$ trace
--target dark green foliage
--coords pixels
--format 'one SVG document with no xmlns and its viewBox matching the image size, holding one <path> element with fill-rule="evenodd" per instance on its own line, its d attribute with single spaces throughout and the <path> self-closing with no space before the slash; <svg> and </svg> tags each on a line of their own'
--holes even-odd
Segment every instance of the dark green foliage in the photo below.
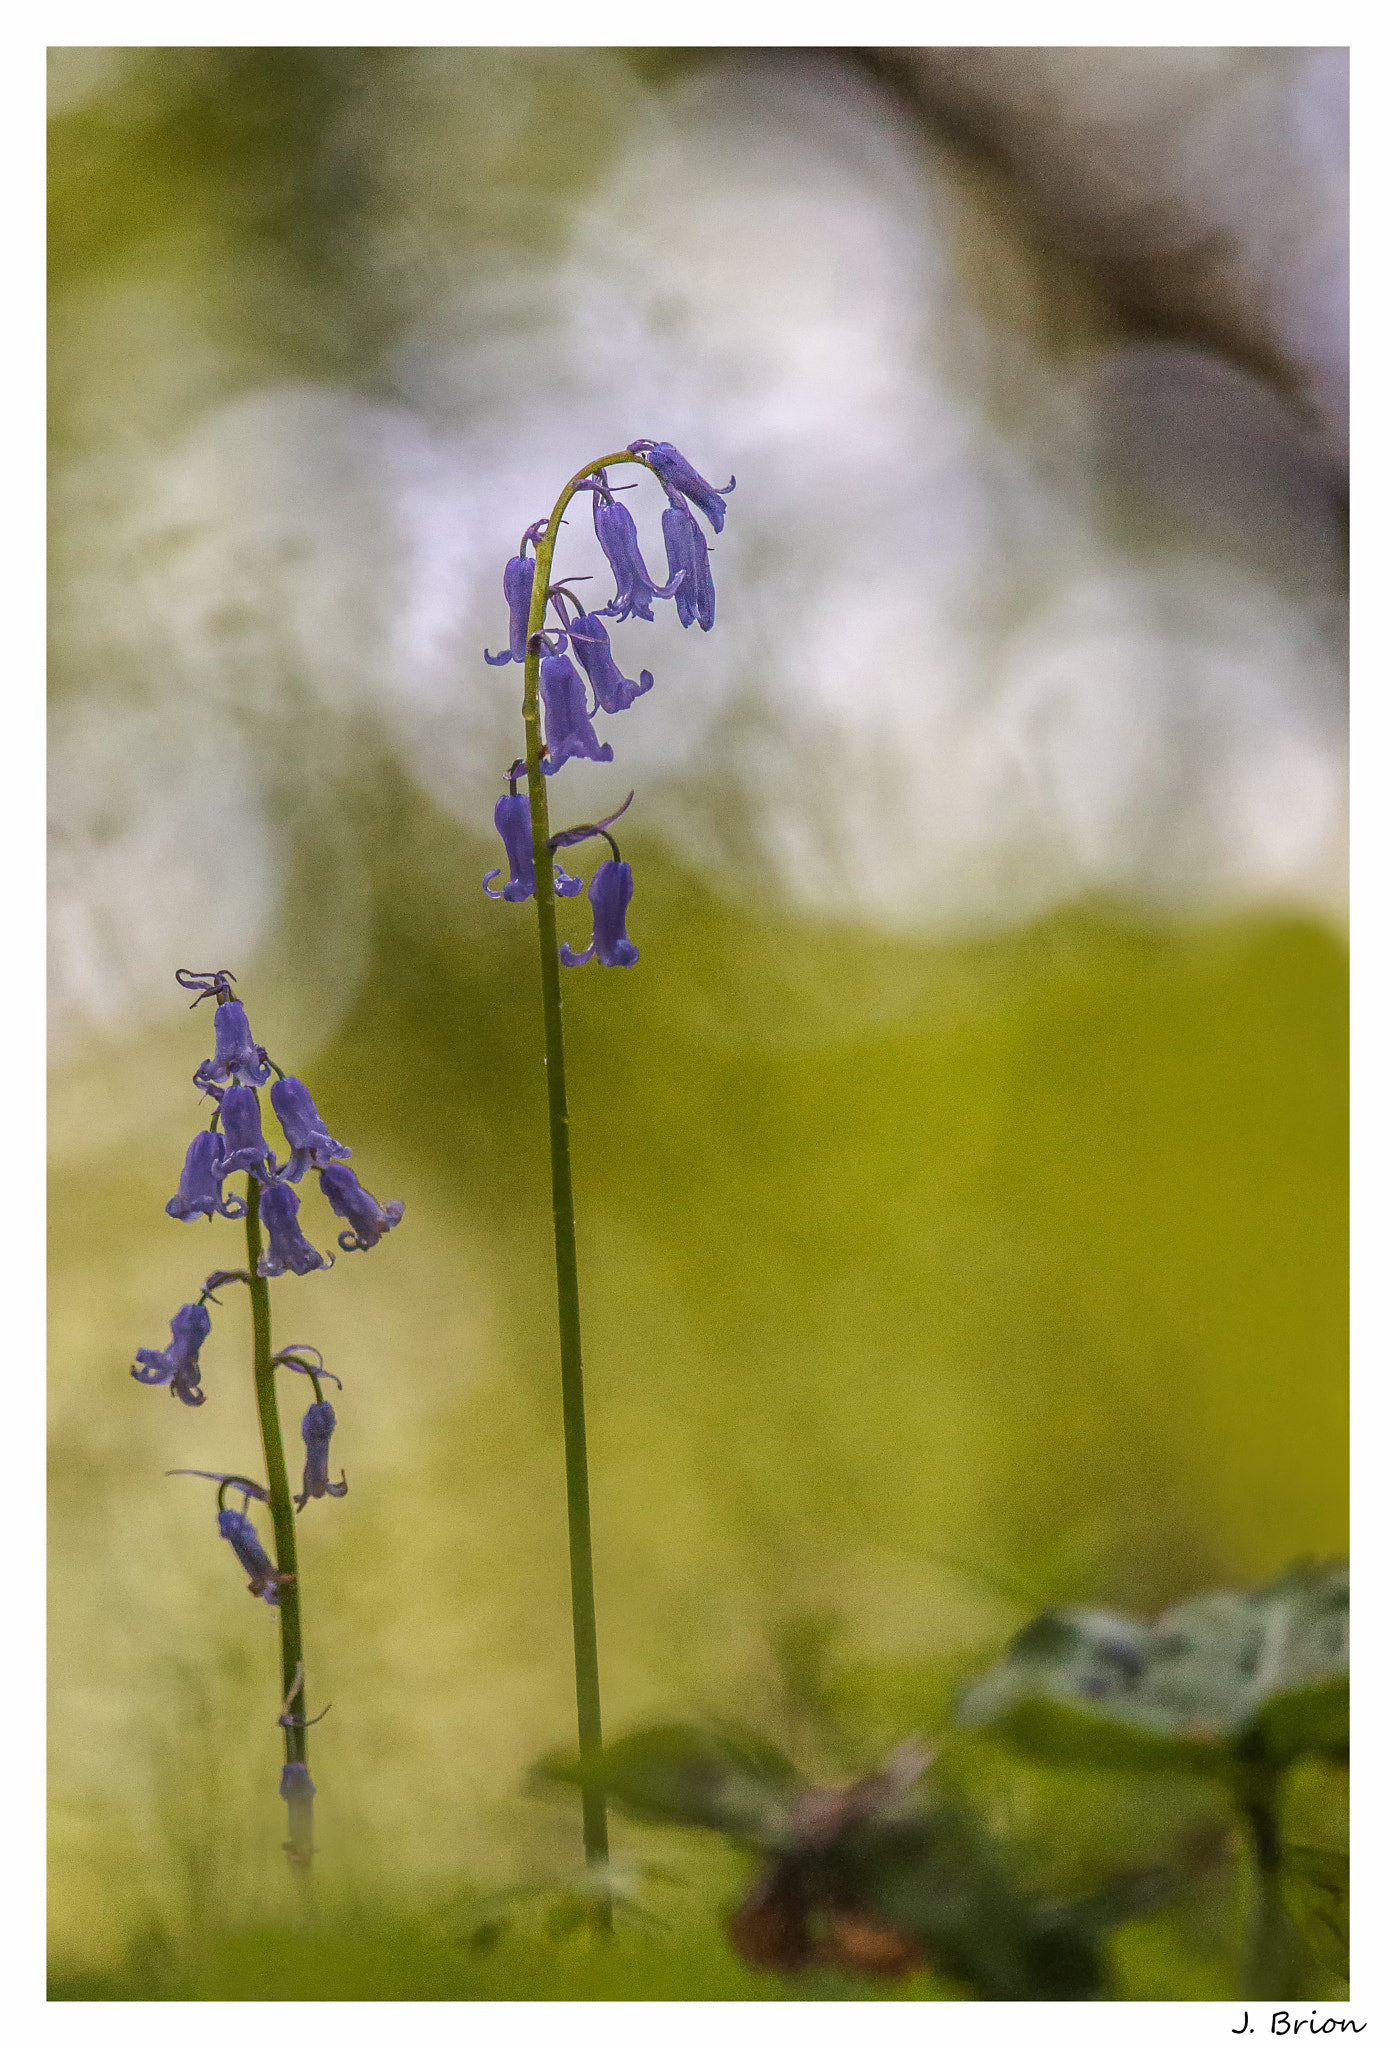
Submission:
<svg viewBox="0 0 1396 2048">
<path fill-rule="evenodd" d="M 999 1664 L 968 1688 L 957 1709 L 960 1723 L 1001 1736 L 1029 1755 L 1052 1762 L 1230 1773 L 1242 1749 L 1249 1763 L 1281 1768 L 1305 1753 L 1343 1755 L 1347 1741 L 1347 1567 L 1334 1563 L 1296 1567 L 1268 1587 L 1249 1593 L 1216 1592 L 1179 1603 L 1150 1624 L 1087 1609 L 1051 1609 L 1024 1628 Z"/>
<path fill-rule="evenodd" d="M 608 1794 L 641 1819 L 709 1827 L 757 1848 L 776 1849 L 786 1840 L 788 1807 L 803 1783 L 797 1770 L 776 1746 L 750 1731 L 726 1723 L 701 1727 L 672 1724 L 642 1730 L 609 1746 L 599 1776 Z M 538 1766 L 538 1776 L 581 1786 L 587 1780 L 582 1765 L 573 1759 L 551 1757 Z"/>
<path fill-rule="evenodd" d="M 1289 1917 L 1315 1957 L 1332 1974 L 1345 1980 L 1349 1972 L 1349 1858 L 1340 1852 L 1290 1843 L 1285 1847 L 1281 1871 L 1282 1894 Z"/>
<path fill-rule="evenodd" d="M 1115 1925 L 1156 1903 L 1161 1887 L 1152 1879 L 1125 1879 L 1076 1902 L 1039 1898 L 1026 1886 L 1010 1854 L 957 1792 L 942 1784 L 913 1793 L 928 1754 L 912 1743 L 893 1753 L 882 1772 L 835 1791 L 815 1787 L 766 1739 L 737 1727 L 670 1724 L 636 1732 L 608 1747 L 592 1775 L 617 1805 L 642 1819 L 712 1829 L 765 1854 L 758 1881 L 730 1923 L 735 1947 L 747 1961 L 785 1974 L 825 1966 L 852 1972 L 893 1975 L 927 1967 L 979 1998 L 998 2000 L 1084 1999 L 1100 1994 L 1107 1980 L 1102 1939 Z M 580 1785 L 585 1775 L 577 1762 L 552 1758 L 539 1767 L 540 1777 Z"/>
</svg>

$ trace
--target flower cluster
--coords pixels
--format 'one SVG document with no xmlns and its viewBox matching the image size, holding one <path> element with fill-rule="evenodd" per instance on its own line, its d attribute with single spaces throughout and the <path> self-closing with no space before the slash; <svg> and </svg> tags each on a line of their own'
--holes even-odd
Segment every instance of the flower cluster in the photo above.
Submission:
<svg viewBox="0 0 1396 2048">
<path fill-rule="evenodd" d="M 183 1303 L 170 1322 L 171 1342 L 163 1350 L 141 1348 L 130 1371 L 141 1384 L 165 1386 L 190 1408 L 205 1403 L 199 1356 L 213 1326 L 208 1305 L 218 1306 L 218 1290 L 233 1282 L 265 1281 L 290 1272 L 302 1276 L 333 1265 L 333 1254 L 317 1249 L 301 1228 L 299 1185 L 313 1172 L 334 1215 L 347 1226 L 337 1237 L 343 1251 L 368 1251 L 401 1220 L 403 1202 L 379 1203 L 347 1164 L 352 1149 L 332 1136 L 303 1080 L 283 1072 L 254 1039 L 247 1014 L 225 969 L 203 974 L 179 970 L 176 980 L 200 1002 L 214 998 L 214 1053 L 195 1070 L 194 1084 L 214 1105 L 211 1125 L 197 1134 L 188 1148 L 176 1194 L 165 1204 L 168 1215 L 183 1223 L 203 1217 L 245 1218 L 255 1188 L 257 1221 L 266 1239 L 255 1269 L 223 1269 L 210 1274 L 195 1301 Z M 251 1590 L 274 1607 L 289 1579 L 272 1565 L 247 1511 L 252 1500 L 268 1501 L 267 1489 L 235 1475 L 200 1473 L 219 1482 L 218 1529 L 247 1573 Z M 294 1345 L 279 1351 L 271 1362 L 310 1377 L 315 1397 L 301 1425 L 306 1452 L 302 1489 L 295 1505 L 348 1492 L 345 1480 L 329 1481 L 329 1444 L 336 1420 L 333 1406 L 322 1397 L 321 1379 L 336 1380 L 312 1346 Z M 285 1142 L 286 1156 L 279 1160 L 263 1129 L 261 1091 L 269 1083 L 270 1106 Z M 233 1193 L 228 1183 L 233 1174 L 247 1174 L 249 1199 Z M 242 1492 L 242 1509 L 225 1505 L 229 1488 Z"/>
<path fill-rule="evenodd" d="M 674 600 L 681 624 L 710 631 L 715 621 L 715 596 L 707 542 L 689 504 L 696 505 L 716 533 L 721 533 L 734 477 L 724 488 L 710 485 L 671 443 L 637 439 L 627 448 L 659 479 L 669 503 L 661 521 L 669 578 L 657 584 L 645 563 L 635 522 L 602 467 L 585 476 L 578 488 L 592 492 L 594 531 L 615 579 L 615 592 L 607 604 L 588 611 L 564 582 L 549 584 L 545 604 L 555 615 L 535 636 L 544 727 L 542 774 L 552 777 L 571 760 L 613 761 L 613 747 L 595 732 L 595 717 L 621 713 L 655 686 L 648 668 L 631 680 L 613 655 L 606 619 L 654 621 L 653 600 Z M 615 817 L 552 836 L 549 851 L 596 836 L 607 839 L 611 858 L 596 871 L 587 893 L 593 916 L 592 942 L 580 953 L 564 943 L 560 955 L 564 965 L 633 966 L 640 956 L 625 930 L 625 916 L 633 891 L 633 874 L 607 829 Z M 509 880 L 499 890 L 489 886 L 503 870 L 493 869 L 484 877 L 485 892 L 496 899 L 519 903 L 534 896 L 537 885 L 529 797 L 516 786 L 527 764 L 517 760 L 508 772 L 509 792 L 496 803 L 494 818 L 509 864 Z M 504 593 L 509 611 L 509 646 L 484 658 L 493 666 L 525 661 L 530 651 L 528 626 L 534 597 L 536 551 L 549 523 L 541 520 L 530 527 L 504 570 Z M 580 893 L 583 882 L 554 867 L 554 891 L 569 898 Z"/>
</svg>

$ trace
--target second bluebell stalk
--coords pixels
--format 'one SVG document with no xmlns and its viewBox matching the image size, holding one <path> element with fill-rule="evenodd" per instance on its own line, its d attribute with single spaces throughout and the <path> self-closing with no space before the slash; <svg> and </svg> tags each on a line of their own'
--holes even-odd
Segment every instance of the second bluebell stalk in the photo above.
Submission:
<svg viewBox="0 0 1396 2048">
<path fill-rule="evenodd" d="M 538 926 L 550 1143 L 578 1737 L 583 1767 L 583 1842 L 587 1863 L 602 1872 L 609 1861 L 606 1804 L 596 1767 L 602 1751 L 599 1663 L 591 1539 L 579 1291 L 561 1000 L 561 966 L 633 967 L 640 956 L 625 927 L 635 881 L 611 830 L 632 799 L 605 818 L 552 831 L 548 811 L 548 783 L 574 762 L 609 763 L 615 750 L 596 735 L 592 717 L 627 713 L 655 687 L 648 667 L 633 681 L 622 671 L 602 620 L 654 622 L 654 600 L 675 600 L 681 624 L 712 629 L 716 604 L 707 544 L 688 506 L 694 503 L 720 533 L 732 484 L 715 490 L 670 443 L 641 440 L 577 472 L 564 487 L 549 517 L 530 527 L 504 574 L 510 626 L 508 650 L 485 656 L 494 665 L 523 660 L 525 753 L 507 772 L 508 794 L 497 799 L 493 818 L 509 863 L 509 882 L 492 890 L 499 867 L 484 876 L 485 893 L 511 904 L 534 900 Z M 553 555 L 567 508 L 577 493 L 592 493 L 594 530 L 617 585 L 610 601 L 588 610 L 552 574 Z M 646 567 L 634 518 L 615 495 L 607 470 L 634 464 L 658 477 L 669 501 L 662 528 L 670 580 L 658 585 Z M 583 886 L 556 866 L 557 851 L 602 839 L 610 852 L 589 883 L 592 935 L 584 951 L 558 944 L 556 899 Z M 603 1889 L 597 1914 L 610 1925 L 609 1896 Z M 573 655 L 592 688 L 591 707 Z M 516 786 L 526 772 L 527 793 Z"/>
</svg>

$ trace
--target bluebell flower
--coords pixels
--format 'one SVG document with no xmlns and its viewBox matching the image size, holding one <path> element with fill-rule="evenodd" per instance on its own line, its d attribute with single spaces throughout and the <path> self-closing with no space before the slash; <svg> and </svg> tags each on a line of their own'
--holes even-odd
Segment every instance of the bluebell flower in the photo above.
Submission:
<svg viewBox="0 0 1396 2048">
<path fill-rule="evenodd" d="M 217 1099 L 223 1087 L 233 1083 L 255 1088 L 266 1084 L 272 1072 L 264 1047 L 254 1043 L 244 1007 L 237 998 L 219 1003 L 214 1015 L 215 1035 L 215 1056 L 201 1064 L 194 1077 L 196 1085 Z"/>
<path fill-rule="evenodd" d="M 286 1181 L 300 1182 L 308 1165 L 320 1168 L 336 1160 L 352 1156 L 351 1149 L 333 1138 L 325 1125 L 305 1084 L 294 1076 L 285 1076 L 274 1082 L 270 1091 L 271 1103 L 291 1148 L 291 1157 L 279 1176 Z M 226 1097 L 223 1117 L 226 1124 Z"/>
<path fill-rule="evenodd" d="M 600 707 L 610 714 L 625 710 L 639 695 L 647 693 L 653 686 L 653 675 L 646 669 L 642 671 L 638 683 L 625 678 L 612 655 L 608 632 L 597 614 L 583 612 L 568 629 L 571 645 L 588 677 Z M 680 588 L 677 601 L 682 607 L 684 592 Z"/>
<path fill-rule="evenodd" d="M 244 1215 L 246 1205 L 240 1198 L 225 1193 L 221 1185 L 221 1167 L 225 1151 L 223 1135 L 216 1131 L 204 1130 L 198 1133 L 188 1148 L 177 1193 L 166 1204 L 166 1213 L 178 1220 L 190 1220 L 201 1215 L 211 1218 L 216 1213 L 232 1219 Z"/>
<path fill-rule="evenodd" d="M 268 1162 L 272 1156 L 261 1127 L 260 1099 L 254 1088 L 238 1085 L 226 1089 L 221 1101 L 220 1118 L 223 1127 L 224 1151 L 217 1169 L 220 1179 L 238 1171 L 245 1171 L 259 1178 L 266 1178 Z"/>
<path fill-rule="evenodd" d="M 533 857 L 531 810 L 527 794 L 510 789 L 495 805 L 494 822 L 504 844 L 510 867 L 510 879 L 501 890 L 492 890 L 489 885 L 501 871 L 497 868 L 488 872 L 483 879 L 484 892 L 494 899 L 517 903 L 533 897 L 536 886 L 536 871 Z M 571 877 L 554 864 L 554 892 L 565 897 L 577 896 L 583 886 L 582 879 Z"/>
<path fill-rule="evenodd" d="M 653 621 L 651 601 L 653 596 L 670 597 L 678 586 L 674 583 L 664 586 L 655 585 L 641 557 L 637 529 L 627 508 L 598 489 L 594 494 L 593 511 L 595 532 L 616 578 L 616 595 L 602 610 L 621 621 L 634 616 Z"/>
<path fill-rule="evenodd" d="M 329 1401 L 317 1401 L 307 1410 L 301 1426 L 306 1453 L 303 1475 L 303 1492 L 294 1499 L 297 1510 L 301 1509 L 310 1498 L 341 1497 L 347 1493 L 347 1482 L 342 1470 L 340 1483 L 329 1482 L 328 1450 L 330 1439 L 336 1425 L 335 1411 Z"/>
<path fill-rule="evenodd" d="M 706 540 L 687 506 L 675 501 L 664 513 L 662 523 L 670 574 L 683 570 L 685 574 L 676 594 L 676 607 L 681 623 L 685 628 L 696 621 L 704 631 L 710 630 L 715 620 L 715 596 Z"/>
<path fill-rule="evenodd" d="M 587 707 L 586 688 L 581 677 L 566 654 L 549 654 L 541 660 L 540 687 L 544 705 L 548 757 L 542 764 L 544 774 L 553 775 L 571 758 L 584 758 L 607 763 L 615 759 L 611 746 L 598 741 Z"/>
<path fill-rule="evenodd" d="M 716 532 L 721 533 L 724 524 L 726 508 L 723 499 L 737 486 L 734 476 L 726 487 L 714 487 L 702 478 L 672 443 L 638 440 L 628 446 L 628 453 L 643 455 L 669 491 L 682 493 L 702 510 Z"/>
<path fill-rule="evenodd" d="M 225 1507 L 218 1512 L 219 1535 L 229 1541 L 249 1578 L 249 1591 L 270 1605 L 279 1606 L 281 1586 L 292 1582 L 293 1575 L 279 1573 L 263 1547 L 254 1525 L 245 1512 Z"/>
<path fill-rule="evenodd" d="M 528 621 L 531 607 L 535 568 L 534 560 L 521 550 L 519 556 L 510 559 L 505 568 L 503 586 L 510 617 L 510 643 L 508 649 L 496 654 L 485 652 L 485 660 L 491 665 L 502 665 L 512 662 L 523 662 L 526 654 Z"/>
<path fill-rule="evenodd" d="M 291 1761 L 283 1765 L 280 1781 L 280 1795 L 288 1804 L 294 1801 L 313 1799 L 316 1789 L 309 1775 L 308 1767 L 304 1761 Z"/>
<path fill-rule="evenodd" d="M 625 912 L 633 894 L 633 879 L 630 864 L 617 858 L 604 862 L 594 875 L 588 893 L 593 912 L 593 940 L 585 951 L 578 955 L 565 943 L 561 949 L 561 960 L 568 966 L 587 964 L 594 956 L 605 967 L 632 967 L 639 958 L 638 950 L 628 938 L 625 928 Z"/>
<path fill-rule="evenodd" d="M 170 1322 L 172 1341 L 164 1351 L 142 1348 L 136 1354 L 137 1364 L 131 1368 L 131 1376 L 143 1384 L 169 1384 L 174 1395 L 188 1406 L 202 1405 L 206 1396 L 200 1385 L 199 1353 L 211 1330 L 209 1310 L 200 1303 L 185 1303 Z"/>
<path fill-rule="evenodd" d="M 260 1277 L 277 1277 L 289 1270 L 301 1276 L 333 1263 L 314 1248 L 304 1236 L 298 1223 L 299 1199 L 291 1187 L 283 1181 L 274 1181 L 261 1195 L 260 1216 L 268 1231 L 269 1248 L 261 1254 L 257 1270 Z M 326 1171 L 349 1171 L 343 1168 L 330 1167 Z"/>
<path fill-rule="evenodd" d="M 378 1243 L 383 1235 L 400 1221 L 404 1211 L 404 1204 L 397 1199 L 382 1206 L 364 1189 L 351 1169 L 334 1163 L 321 1173 L 321 1186 L 335 1214 L 348 1221 L 353 1228 L 340 1234 L 338 1242 L 345 1251 L 370 1249 Z"/>
</svg>

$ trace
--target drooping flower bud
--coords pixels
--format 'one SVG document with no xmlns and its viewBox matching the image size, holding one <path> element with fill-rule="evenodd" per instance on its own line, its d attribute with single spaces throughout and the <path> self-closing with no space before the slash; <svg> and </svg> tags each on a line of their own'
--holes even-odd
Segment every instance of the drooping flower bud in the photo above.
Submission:
<svg viewBox="0 0 1396 2048">
<path fill-rule="evenodd" d="M 143 1384 L 168 1384 L 184 1405 L 201 1406 L 207 1397 L 200 1385 L 199 1353 L 210 1332 L 211 1320 L 208 1310 L 200 1303 L 185 1303 L 170 1322 L 172 1341 L 163 1352 L 142 1347 L 136 1354 L 137 1363 L 131 1369 L 131 1376 Z"/>
<path fill-rule="evenodd" d="M 360 1183 L 352 1170 L 334 1163 L 321 1173 L 321 1185 L 333 1211 L 351 1225 L 351 1230 L 340 1233 L 338 1242 L 345 1251 L 370 1249 L 378 1243 L 386 1232 L 397 1225 L 404 1212 L 404 1204 L 398 1199 L 381 1206 Z"/>
<path fill-rule="evenodd" d="M 614 758 L 612 746 L 598 741 L 587 708 L 586 689 L 581 677 L 566 654 L 545 655 L 540 668 L 540 688 L 543 699 L 548 756 L 542 765 L 544 774 L 552 776 L 571 758 L 585 758 L 609 764 Z"/>
<path fill-rule="evenodd" d="M 566 943 L 561 948 L 561 961 L 568 966 L 587 964 L 594 957 L 605 967 L 630 967 L 639 960 L 638 950 L 628 938 L 625 928 L 625 914 L 633 893 L 632 870 L 627 862 L 613 859 L 604 863 L 593 877 L 588 893 L 593 912 L 593 940 L 585 951 L 577 955 Z"/>
<path fill-rule="evenodd" d="M 329 1401 L 318 1401 L 306 1411 L 301 1428 L 306 1450 L 302 1493 L 294 1498 L 297 1510 L 301 1509 L 310 1498 L 341 1497 L 347 1493 L 347 1482 L 342 1471 L 340 1483 L 329 1482 L 328 1450 L 330 1439 L 336 1425 L 335 1411 Z"/>
<path fill-rule="evenodd" d="M 220 1168 L 225 1155 L 224 1135 L 216 1131 L 204 1130 L 198 1133 L 188 1148 L 177 1194 L 166 1203 L 166 1213 L 178 1220 L 191 1220 L 201 1215 L 211 1218 L 216 1213 L 229 1218 L 238 1218 L 245 1214 L 245 1203 L 239 1198 L 224 1192 Z"/>
<path fill-rule="evenodd" d="M 301 1276 L 332 1263 L 310 1244 L 298 1224 L 299 1199 L 291 1187 L 278 1179 L 263 1191 L 260 1202 L 260 1217 L 267 1230 L 269 1243 L 259 1259 L 258 1272 L 261 1277 L 277 1277 L 289 1270 Z M 328 1171 L 348 1171 L 331 1167 Z"/>
<path fill-rule="evenodd" d="M 291 1148 L 290 1160 L 281 1172 L 280 1178 L 295 1183 L 301 1180 L 308 1166 L 320 1168 L 336 1160 L 352 1156 L 351 1149 L 333 1138 L 325 1125 L 305 1084 L 292 1075 L 274 1081 L 270 1091 L 271 1103 Z"/>
</svg>

